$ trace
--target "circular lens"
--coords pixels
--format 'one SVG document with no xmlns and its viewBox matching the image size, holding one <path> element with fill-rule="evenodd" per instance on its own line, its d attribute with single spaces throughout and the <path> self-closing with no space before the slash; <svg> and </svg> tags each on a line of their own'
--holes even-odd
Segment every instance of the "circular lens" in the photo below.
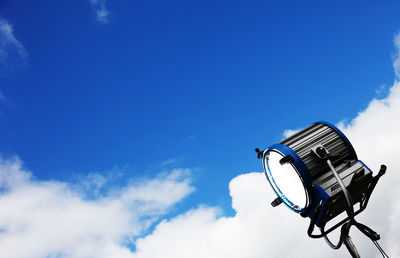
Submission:
<svg viewBox="0 0 400 258">
<path fill-rule="evenodd" d="M 283 202 L 285 202 L 288 206 L 296 211 L 300 211 L 307 206 L 307 193 L 299 174 L 295 168 L 291 163 L 287 163 L 281 164 L 280 161 L 284 156 L 284 155 L 276 151 L 271 150 L 267 152 L 264 158 L 264 165 L 267 176 L 267 178 L 274 189 Z"/>
</svg>

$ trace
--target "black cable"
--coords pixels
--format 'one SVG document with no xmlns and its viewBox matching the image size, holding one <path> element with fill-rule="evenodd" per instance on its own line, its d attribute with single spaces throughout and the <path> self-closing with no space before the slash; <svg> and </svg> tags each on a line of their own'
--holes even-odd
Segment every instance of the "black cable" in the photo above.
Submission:
<svg viewBox="0 0 400 258">
<path fill-rule="evenodd" d="M 325 235 L 324 227 L 321 227 L 320 229 L 322 236 L 323 234 L 324 239 L 329 246 L 333 249 L 338 249 L 342 246 L 343 242 L 343 239 L 340 237 L 337 244 L 336 245 L 332 243 L 326 234 Z"/>
<path fill-rule="evenodd" d="M 377 241 L 373 241 L 373 242 L 378 249 L 381 253 L 383 258 L 389 258 L 389 257 L 382 248 Z"/>
</svg>

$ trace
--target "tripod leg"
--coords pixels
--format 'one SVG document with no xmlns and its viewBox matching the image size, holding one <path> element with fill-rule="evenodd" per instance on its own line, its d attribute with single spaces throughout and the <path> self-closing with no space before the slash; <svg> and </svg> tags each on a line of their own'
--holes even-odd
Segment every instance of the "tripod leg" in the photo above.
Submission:
<svg viewBox="0 0 400 258">
<path fill-rule="evenodd" d="M 346 247 L 352 256 L 354 258 L 360 258 L 360 256 L 355 246 L 352 241 L 350 236 L 346 235 L 343 240 L 344 240 L 344 243 Z"/>
</svg>

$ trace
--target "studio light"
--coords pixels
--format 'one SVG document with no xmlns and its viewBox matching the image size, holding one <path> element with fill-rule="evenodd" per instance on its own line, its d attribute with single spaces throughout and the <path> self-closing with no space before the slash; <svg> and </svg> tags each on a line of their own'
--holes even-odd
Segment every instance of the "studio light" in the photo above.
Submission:
<svg viewBox="0 0 400 258">
<path fill-rule="evenodd" d="M 257 155 L 262 162 L 267 179 L 277 196 L 277 198 L 270 204 L 274 207 L 283 202 L 288 208 L 304 217 L 310 217 L 310 225 L 308 229 L 308 235 L 312 238 L 320 238 L 324 237 L 329 246 L 337 250 L 344 243 L 353 257 L 360 257 L 351 240 L 349 232 L 351 226 L 355 226 L 372 240 L 385 258 L 385 254 L 376 241 L 381 237 L 370 228 L 356 221 L 355 216 L 364 211 L 374 188 L 380 177 L 386 172 L 386 166 L 382 165 L 378 174 L 374 177 L 371 171 L 363 162 L 359 160 L 354 149 L 349 141 L 341 131 L 331 124 L 326 122 L 317 122 L 276 144 L 273 145 L 262 151 L 256 149 Z M 335 245 L 329 240 L 328 234 L 342 225 L 340 241 Z M 328 222 L 345 211 L 346 218 L 327 229 L 324 228 Z M 313 234 L 316 225 L 321 230 L 320 234 Z M 354 209 L 355 205 L 358 209 Z"/>
</svg>

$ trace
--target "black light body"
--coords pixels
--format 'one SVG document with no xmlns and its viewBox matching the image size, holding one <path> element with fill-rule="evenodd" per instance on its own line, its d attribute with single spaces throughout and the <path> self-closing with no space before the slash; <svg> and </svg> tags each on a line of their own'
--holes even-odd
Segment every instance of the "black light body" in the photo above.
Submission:
<svg viewBox="0 0 400 258">
<path fill-rule="evenodd" d="M 346 233 L 351 225 L 355 225 L 360 229 L 365 226 L 355 221 L 354 217 L 365 209 L 371 194 L 379 178 L 384 174 L 386 167 L 382 166 L 380 173 L 373 178 L 372 172 L 363 162 L 359 160 L 354 149 L 348 139 L 338 128 L 327 122 L 317 122 L 278 143 L 273 145 L 262 151 L 257 150 L 258 156 L 262 161 L 267 179 L 278 198 L 272 202 L 272 207 L 283 203 L 293 211 L 299 213 L 304 217 L 309 217 L 311 221 L 308 233 L 310 237 L 325 237 L 329 244 L 335 249 L 341 246 L 341 241 L 337 246 L 332 245 L 326 235 L 341 225 L 346 224 L 341 228 Z M 346 210 L 348 217 L 325 232 L 326 223 Z M 358 257 L 352 253 L 348 232 L 342 236 L 344 242 L 354 257 Z M 314 224 L 321 229 L 321 235 L 312 235 Z M 360 203 L 358 211 L 354 211 L 353 204 Z"/>
</svg>

